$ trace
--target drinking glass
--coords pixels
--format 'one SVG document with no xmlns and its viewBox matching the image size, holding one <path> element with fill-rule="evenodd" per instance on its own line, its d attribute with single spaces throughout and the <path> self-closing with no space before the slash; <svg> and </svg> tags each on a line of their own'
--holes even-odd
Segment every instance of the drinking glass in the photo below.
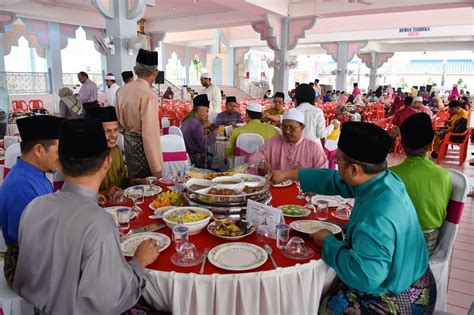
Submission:
<svg viewBox="0 0 474 315">
<path fill-rule="evenodd" d="M 118 226 L 120 231 L 128 230 L 130 227 L 130 208 L 120 208 L 116 210 Z"/>
<path fill-rule="evenodd" d="M 276 226 L 277 234 L 277 248 L 281 249 L 285 247 L 287 245 L 289 238 L 289 225 L 285 224 L 279 224 Z"/>
<path fill-rule="evenodd" d="M 176 265 L 184 267 L 189 267 L 197 265 L 201 263 L 203 258 L 203 254 L 198 251 L 194 244 L 189 242 L 185 242 L 180 246 L 180 251 L 173 254 L 170 260 Z"/>
<path fill-rule="evenodd" d="M 319 200 L 317 201 L 316 210 L 316 218 L 319 220 L 324 221 L 328 219 L 328 202 L 323 200 Z"/>
<path fill-rule="evenodd" d="M 257 241 L 260 242 L 268 242 L 272 237 L 272 232 L 270 226 L 268 226 L 267 222 L 267 218 L 269 215 L 267 212 L 263 211 L 259 212 L 259 216 L 258 217 L 259 223 L 256 230 L 257 237 Z"/>
<path fill-rule="evenodd" d="M 312 197 L 316 195 L 316 193 L 312 192 L 306 192 L 305 195 L 305 199 L 307 203 L 306 204 L 304 207 L 304 208 L 310 210 L 308 211 L 312 211 L 309 213 L 314 213 L 314 215 L 316 211 L 316 207 L 313 205 L 312 201 Z"/>
<path fill-rule="evenodd" d="M 189 230 L 182 222 L 178 222 L 178 223 L 173 229 L 173 231 L 172 238 L 175 243 L 175 248 L 178 253 L 182 252 L 181 251 L 181 248 L 184 243 L 188 242 L 189 238 Z"/>
<path fill-rule="evenodd" d="M 132 200 L 134 205 L 133 206 L 131 210 L 131 211 L 136 212 L 137 216 L 142 213 L 141 209 L 137 206 L 139 198 L 142 198 L 144 193 L 143 187 L 134 187 L 127 192 L 127 197 Z"/>
<path fill-rule="evenodd" d="M 145 193 L 151 190 L 152 194 L 156 191 L 156 189 L 153 185 L 154 183 L 157 179 L 157 177 L 153 176 L 149 176 L 145 178 L 148 183 L 148 186 L 145 192 Z"/>
</svg>

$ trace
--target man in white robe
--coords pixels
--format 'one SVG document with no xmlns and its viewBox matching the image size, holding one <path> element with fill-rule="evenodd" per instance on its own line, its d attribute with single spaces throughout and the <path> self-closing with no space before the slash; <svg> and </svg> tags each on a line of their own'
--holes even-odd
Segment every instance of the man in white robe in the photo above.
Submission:
<svg viewBox="0 0 474 315">
<path fill-rule="evenodd" d="M 210 74 L 206 73 L 202 73 L 200 78 L 201 84 L 205 89 L 200 94 L 206 94 L 210 103 L 209 108 L 209 117 L 213 120 L 217 114 L 222 112 L 222 96 L 219 87 L 213 84 Z"/>
</svg>

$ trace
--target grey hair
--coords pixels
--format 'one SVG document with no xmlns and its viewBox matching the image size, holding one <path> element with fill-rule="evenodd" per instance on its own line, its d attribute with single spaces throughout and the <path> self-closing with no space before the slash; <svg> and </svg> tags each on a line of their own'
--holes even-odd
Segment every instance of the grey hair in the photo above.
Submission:
<svg viewBox="0 0 474 315">
<path fill-rule="evenodd" d="M 151 75 L 156 69 L 156 66 L 146 65 L 136 62 L 136 69 L 135 69 L 137 77 L 147 77 Z"/>
</svg>

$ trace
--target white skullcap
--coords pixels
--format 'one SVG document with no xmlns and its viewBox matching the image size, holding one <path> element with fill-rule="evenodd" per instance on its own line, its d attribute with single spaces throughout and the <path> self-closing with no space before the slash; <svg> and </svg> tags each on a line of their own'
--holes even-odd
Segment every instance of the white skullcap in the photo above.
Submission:
<svg viewBox="0 0 474 315">
<path fill-rule="evenodd" d="M 383 95 L 388 95 L 388 93 L 386 92 L 384 92 Z"/>
<path fill-rule="evenodd" d="M 423 98 L 421 96 L 417 96 L 414 101 L 416 101 L 423 102 Z"/>
<path fill-rule="evenodd" d="M 207 79 L 211 79 L 211 75 L 208 73 L 202 73 L 200 77 L 203 78 Z"/>
<path fill-rule="evenodd" d="M 245 108 L 249 111 L 260 113 L 262 113 L 262 107 L 258 102 L 252 101 L 247 104 L 247 108 Z"/>
<path fill-rule="evenodd" d="M 105 80 L 115 80 L 115 76 L 111 73 L 109 73 L 105 76 Z"/>
<path fill-rule="evenodd" d="M 284 113 L 282 120 L 286 120 L 286 119 L 290 120 L 294 120 L 303 124 L 304 124 L 304 113 L 294 108 L 291 108 Z"/>
</svg>

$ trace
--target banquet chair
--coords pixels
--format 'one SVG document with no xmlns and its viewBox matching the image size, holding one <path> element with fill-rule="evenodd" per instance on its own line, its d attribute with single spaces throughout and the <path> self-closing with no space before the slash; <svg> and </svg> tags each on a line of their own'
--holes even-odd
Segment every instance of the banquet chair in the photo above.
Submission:
<svg viewBox="0 0 474 315">
<path fill-rule="evenodd" d="M 12 100 L 13 111 L 27 111 L 28 109 L 28 105 L 26 101 L 22 100 Z"/>
<path fill-rule="evenodd" d="M 7 148 L 5 152 L 4 171 L 3 178 L 5 179 L 8 174 L 10 170 L 16 162 L 18 157 L 22 156 L 21 155 L 20 143 L 16 143 L 11 145 Z"/>
<path fill-rule="evenodd" d="M 5 150 L 10 146 L 12 145 L 20 142 L 20 137 L 18 136 L 4 136 L 4 146 Z"/>
<path fill-rule="evenodd" d="M 466 199 L 469 186 L 469 179 L 462 173 L 453 169 L 447 169 L 451 173 L 452 187 L 452 194 L 447 209 L 447 214 L 446 219 L 441 228 L 438 240 L 438 244 L 430 258 L 430 266 L 433 274 L 436 280 L 437 290 L 437 298 L 435 310 L 445 311 L 448 291 L 449 266 L 454 245 L 462 214 L 463 209 Z"/>
<path fill-rule="evenodd" d="M 169 134 L 172 135 L 177 135 L 183 138 L 183 136 L 182 132 L 179 127 L 174 126 L 170 126 L 169 129 Z"/>
<path fill-rule="evenodd" d="M 465 162 L 467 155 L 468 148 L 470 137 L 471 129 L 467 128 L 466 132 L 458 133 L 448 132 L 445 136 L 439 148 L 437 160 L 438 165 L 447 155 L 449 149 L 449 145 L 454 146 L 454 145 L 459 147 L 459 165 L 461 165 Z M 462 142 L 458 142 L 454 141 L 452 137 L 463 137 Z"/>
<path fill-rule="evenodd" d="M 163 134 L 163 135 L 167 135 L 169 133 L 170 121 L 168 117 L 163 117 L 161 120 L 161 126 Z"/>
<path fill-rule="evenodd" d="M 259 150 L 260 147 L 264 144 L 264 140 L 262 136 L 258 134 L 252 133 L 245 133 L 247 134 L 242 134 L 238 136 L 236 144 L 235 156 L 234 161 L 234 167 L 239 166 L 247 162 L 250 156 L 254 153 Z"/>
<path fill-rule="evenodd" d="M 160 138 L 163 157 L 163 162 L 162 177 L 166 178 L 174 174 L 179 170 L 188 170 L 191 164 L 187 153 L 183 137 L 176 135 L 167 134 Z"/>
<path fill-rule="evenodd" d="M 42 100 L 37 99 L 33 99 L 28 102 L 28 107 L 30 111 L 33 111 L 35 109 L 42 109 L 44 108 L 44 104 Z"/>
<path fill-rule="evenodd" d="M 3 272 L 1 272 L 0 278 L 0 314 L 11 315 L 34 314 L 34 307 L 28 302 L 15 292 L 6 281 L 5 277 Z M 0 269 L 3 270 L 4 261 L 2 259 L 0 262 Z"/>
</svg>

